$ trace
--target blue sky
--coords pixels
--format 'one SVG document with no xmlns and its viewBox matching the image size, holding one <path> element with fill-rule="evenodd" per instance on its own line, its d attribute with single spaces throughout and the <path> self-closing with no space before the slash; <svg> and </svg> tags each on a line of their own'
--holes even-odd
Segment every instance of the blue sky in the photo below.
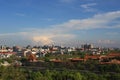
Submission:
<svg viewBox="0 0 120 80">
<path fill-rule="evenodd" d="M 120 47 L 120 36 L 119 38 L 120 30 L 120 0 L 0 0 L 0 44 L 11 45 L 29 45 L 27 44 L 35 45 L 56 44 L 66 46 L 78 46 L 81 44 L 87 43 L 91 43 L 97 46 L 110 47 Z"/>
</svg>

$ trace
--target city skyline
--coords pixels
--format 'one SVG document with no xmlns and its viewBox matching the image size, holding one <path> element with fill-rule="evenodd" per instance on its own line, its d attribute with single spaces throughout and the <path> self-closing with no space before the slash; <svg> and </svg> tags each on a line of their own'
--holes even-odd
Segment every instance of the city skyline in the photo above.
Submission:
<svg viewBox="0 0 120 80">
<path fill-rule="evenodd" d="M 119 6 L 120 1 L 118 0 L 67 0 L 28 0 L 9 0 L 11 1 L 5 0 L 0 0 L 0 28 L 0 45 L 26 45 L 30 44 L 35 45 L 46 45 L 53 44 L 67 46 L 73 46 L 82 44 L 91 43 L 98 46 L 109 47 L 119 47 L 120 49 L 120 36 L 119 38 L 120 30 L 120 4 Z"/>
</svg>

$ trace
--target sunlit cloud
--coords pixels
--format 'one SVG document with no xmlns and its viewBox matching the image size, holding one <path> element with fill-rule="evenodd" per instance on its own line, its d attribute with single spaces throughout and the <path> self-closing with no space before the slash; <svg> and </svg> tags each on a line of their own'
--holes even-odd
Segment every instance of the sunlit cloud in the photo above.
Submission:
<svg viewBox="0 0 120 80">
<path fill-rule="evenodd" d="M 33 36 L 33 41 L 42 43 L 43 45 L 47 45 L 52 43 L 53 42 L 49 36 L 35 36 L 34 38 Z"/>
</svg>

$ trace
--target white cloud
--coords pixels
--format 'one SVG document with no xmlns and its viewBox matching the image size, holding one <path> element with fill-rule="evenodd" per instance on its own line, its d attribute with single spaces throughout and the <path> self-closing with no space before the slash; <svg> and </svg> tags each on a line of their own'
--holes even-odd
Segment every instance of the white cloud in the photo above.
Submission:
<svg viewBox="0 0 120 80">
<path fill-rule="evenodd" d="M 97 10 L 94 8 L 92 8 L 98 4 L 96 3 L 89 3 L 87 4 L 83 4 L 79 6 L 83 8 L 84 8 L 86 12 L 92 12 Z"/>
<path fill-rule="evenodd" d="M 42 43 L 44 45 L 51 44 L 53 41 L 52 42 L 51 37 L 47 36 L 34 36 L 33 39 L 33 41 Z"/>
<path fill-rule="evenodd" d="M 44 19 L 48 21 L 53 21 L 55 19 L 49 18 Z"/>
<path fill-rule="evenodd" d="M 26 15 L 22 13 L 17 13 L 14 15 L 18 16 L 22 16 L 22 17 Z"/>
<path fill-rule="evenodd" d="M 47 29 L 49 28 L 45 29 L 37 29 L 39 28 L 35 29 L 36 28 L 32 29 L 29 29 L 24 32 L 12 33 L 4 34 L 0 34 L 0 36 L 1 40 L 5 40 L 5 43 L 9 42 L 10 43 L 15 41 L 16 39 L 17 43 L 19 41 L 18 45 L 20 43 L 22 43 L 22 41 L 30 40 L 32 42 L 30 43 L 29 41 L 29 43 L 34 45 L 38 45 L 38 43 L 42 45 L 46 45 L 49 44 L 47 45 L 55 43 L 58 44 L 63 42 L 67 40 L 70 41 L 70 40 L 75 38 L 76 36 L 75 35 L 70 33 L 66 33 L 63 29 L 59 30 L 57 29 L 59 28 L 55 28 L 49 29 L 51 28 Z M 27 41 L 26 44 L 28 43 Z"/>
<path fill-rule="evenodd" d="M 55 19 L 51 18 L 42 18 L 39 20 L 44 21 L 53 21 Z"/>
<path fill-rule="evenodd" d="M 115 42 L 111 40 L 98 40 L 98 43 L 101 44 L 114 44 Z"/>
<path fill-rule="evenodd" d="M 108 32 L 105 34 L 112 36 L 119 35 L 120 33 L 118 32 Z"/>
<path fill-rule="evenodd" d="M 3 39 L 7 42 L 14 42 L 12 41 L 18 40 L 19 43 L 21 43 L 21 41 L 25 43 L 26 44 L 31 43 L 29 42 L 34 43 L 39 43 L 44 45 L 45 44 L 50 44 L 55 43 L 59 44 L 57 43 L 68 44 L 66 43 L 70 44 L 70 43 L 68 42 L 72 42 L 72 43 L 71 44 L 75 44 L 77 42 L 73 42 L 72 41 L 73 40 L 77 40 L 80 36 L 80 34 L 75 34 L 74 32 L 81 30 L 85 30 L 100 28 L 104 29 L 105 28 L 118 28 L 119 30 L 120 26 L 119 28 L 120 23 L 118 23 L 119 21 L 120 15 L 120 11 L 113 11 L 115 12 L 110 12 L 102 14 L 97 14 L 90 18 L 84 19 L 73 19 L 68 21 L 61 24 L 56 25 L 52 25 L 46 28 L 31 28 L 25 29 L 21 32 L 16 33 L 0 34 L 0 38 L 1 40 Z M 98 43 L 105 44 L 103 43 L 107 44 L 111 44 L 111 43 L 113 44 L 114 42 L 110 40 L 98 40 Z M 27 43 L 26 39 L 30 41 Z M 111 23 L 114 23 L 112 26 Z M 117 24 L 116 22 L 117 20 Z M 13 40 L 14 38 L 15 40 Z"/>
<path fill-rule="evenodd" d="M 76 0 L 58 0 L 61 2 L 66 3 L 70 3 Z"/>
<path fill-rule="evenodd" d="M 97 5 L 96 3 L 88 3 L 90 4 L 85 4 L 81 5 L 82 8 L 86 8 L 86 9 L 91 7 Z"/>
<path fill-rule="evenodd" d="M 65 28 L 73 30 L 73 29 L 76 30 L 89 29 L 104 28 L 119 28 L 120 23 L 115 23 L 113 22 L 117 22 L 115 21 L 120 18 L 120 11 L 116 11 L 114 12 L 110 12 L 102 14 L 97 14 L 91 18 L 83 19 L 75 19 L 69 20 L 69 21 L 59 25 L 57 25 L 55 26 L 61 27 L 65 29 Z M 115 24 L 112 25 L 110 24 L 113 23 Z"/>
</svg>

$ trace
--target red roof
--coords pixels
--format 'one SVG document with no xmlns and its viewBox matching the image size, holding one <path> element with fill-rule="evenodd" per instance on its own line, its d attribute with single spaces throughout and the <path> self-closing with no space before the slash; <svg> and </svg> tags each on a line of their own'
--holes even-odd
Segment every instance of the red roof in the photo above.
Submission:
<svg viewBox="0 0 120 80">
<path fill-rule="evenodd" d="M 81 58 L 72 58 L 71 61 L 83 61 L 85 59 Z"/>
<path fill-rule="evenodd" d="M 100 57 L 100 55 L 87 55 L 86 54 L 85 59 L 99 59 Z"/>
</svg>

